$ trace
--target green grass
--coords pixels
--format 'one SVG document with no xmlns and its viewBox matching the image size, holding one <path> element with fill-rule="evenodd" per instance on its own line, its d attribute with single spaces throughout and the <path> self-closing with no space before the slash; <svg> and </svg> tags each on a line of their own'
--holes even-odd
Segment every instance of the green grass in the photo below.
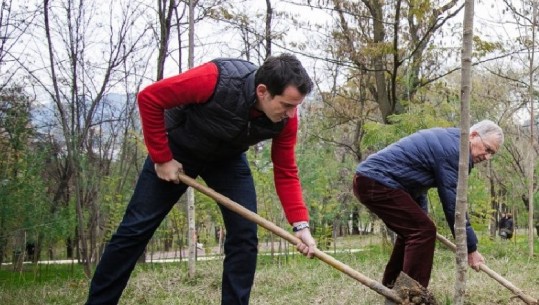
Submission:
<svg viewBox="0 0 539 305">
<path fill-rule="evenodd" d="M 291 251 L 289 255 L 273 256 L 259 255 L 256 278 L 251 297 L 251 305 L 282 305 L 319 304 L 327 305 L 364 304 L 383 304 L 383 297 L 353 279 L 316 259 L 309 260 Z M 188 279 L 186 263 L 148 264 L 138 265 L 133 274 L 119 304 L 130 305 L 140 304 L 165 305 L 184 304 L 201 305 L 220 304 L 221 260 L 198 261 L 196 278 Z M 3 266 L 0 272 L 0 303 L 4 305 L 83 304 L 86 298 L 89 281 L 84 275 L 81 265 L 26 265 L 23 272 L 12 272 L 9 266 Z M 515 242 L 482 240 L 480 249 L 487 261 L 487 265 L 533 297 L 539 297 L 539 260 L 537 255 L 533 258 L 528 258 L 527 243 L 522 237 Z M 362 244 L 365 251 L 354 253 L 330 254 L 366 276 L 379 281 L 390 252 L 389 247 L 361 236 L 355 243 Z M 467 304 L 524 304 L 509 291 L 484 273 L 469 271 L 467 281 Z M 441 245 L 437 245 L 430 289 L 436 296 L 440 304 L 448 305 L 452 303 L 455 273 L 454 255 Z M 343 246 L 352 248 L 354 241 L 349 241 Z"/>
<path fill-rule="evenodd" d="M 12 266 L 4 266 L 0 271 L 0 287 L 4 288 L 15 289 L 23 285 L 36 286 L 61 281 L 80 280 L 84 280 L 85 278 L 82 272 L 82 267 L 78 265 L 43 265 L 25 265 L 22 272 L 13 272 L 10 268 Z"/>
</svg>

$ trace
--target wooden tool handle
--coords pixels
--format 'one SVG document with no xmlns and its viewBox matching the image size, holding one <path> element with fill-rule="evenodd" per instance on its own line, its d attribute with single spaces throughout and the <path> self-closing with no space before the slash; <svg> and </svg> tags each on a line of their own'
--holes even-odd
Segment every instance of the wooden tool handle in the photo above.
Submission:
<svg viewBox="0 0 539 305">
<path fill-rule="evenodd" d="M 539 304 L 537 300 L 532 297 L 527 295 L 520 289 L 515 286 L 509 281 L 491 269 L 485 264 L 481 264 L 479 268 L 489 276 L 497 281 L 502 285 L 508 289 L 523 301 L 527 304 L 531 305 L 535 305 Z M 443 244 L 447 247 L 454 252 L 456 252 L 456 245 L 443 236 L 437 233 L 437 239 Z"/>
<path fill-rule="evenodd" d="M 251 221 L 286 240 L 295 246 L 302 241 L 294 235 L 255 213 L 249 210 L 238 203 L 219 193 L 210 188 L 199 183 L 194 179 L 180 172 L 179 177 L 181 181 L 213 199 L 230 210 Z M 379 282 L 369 278 L 345 264 L 316 248 L 314 254 L 315 257 L 356 280 L 364 285 L 398 304 L 403 302 L 401 298 L 392 290 L 388 288 Z"/>
</svg>

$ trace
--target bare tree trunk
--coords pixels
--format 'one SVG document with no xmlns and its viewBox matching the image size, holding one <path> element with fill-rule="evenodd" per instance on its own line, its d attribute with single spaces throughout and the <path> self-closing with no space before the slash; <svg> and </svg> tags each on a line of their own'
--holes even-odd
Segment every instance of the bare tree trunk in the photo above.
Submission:
<svg viewBox="0 0 539 305">
<path fill-rule="evenodd" d="M 25 249 L 26 239 L 26 231 L 24 230 L 20 230 L 14 234 L 14 242 L 12 262 L 13 270 L 15 272 L 22 272 L 23 270 L 23 263 L 25 259 L 25 255 L 26 253 Z"/>
<path fill-rule="evenodd" d="M 271 30 L 272 21 L 273 11 L 271 3 L 271 0 L 266 0 L 266 18 L 265 39 L 265 45 L 266 53 L 265 58 L 267 58 L 271 56 L 272 50 L 271 45 L 272 47 L 272 38 L 271 34 L 272 28 Z"/>
<path fill-rule="evenodd" d="M 68 115 L 64 106 L 62 103 L 63 98 L 61 96 L 55 68 L 56 64 L 54 58 L 55 58 L 52 46 L 53 44 L 50 31 L 49 18 L 49 1 L 45 0 L 43 8 L 44 12 L 45 32 L 47 40 L 48 49 L 51 71 L 50 70 L 54 90 L 52 94 L 58 110 L 62 125 L 62 129 L 67 146 L 67 169 L 68 173 L 67 178 L 74 176 L 77 176 L 77 171 L 73 170 L 76 163 L 74 153 L 77 146 L 74 142 L 75 140 L 74 134 L 70 133 L 70 124 L 67 119 Z M 88 258 L 84 228 L 84 223 L 82 213 L 82 200 L 78 191 L 76 191 L 75 196 L 77 220 L 78 223 L 77 228 L 80 241 L 82 260 L 84 267 L 84 271 L 87 276 L 90 276 L 91 272 L 90 267 L 90 262 Z M 75 190 L 79 189 L 78 179 L 73 177 L 74 180 Z"/>
<path fill-rule="evenodd" d="M 371 87 L 371 92 L 375 97 L 376 101 L 379 105 L 383 117 L 384 123 L 388 123 L 388 116 L 395 113 L 396 106 L 395 101 L 391 100 L 387 85 L 388 81 L 386 75 L 388 74 L 384 61 L 385 55 L 373 55 L 372 63 L 375 71 L 374 73 L 376 88 Z M 373 25 L 373 37 L 374 43 L 383 43 L 386 39 L 386 32 L 384 26 L 384 21 L 382 3 L 377 1 L 363 0 L 363 2 L 368 8 L 373 19 L 372 21 Z"/>
<path fill-rule="evenodd" d="M 160 25 L 159 46 L 157 68 L 157 80 L 163 79 L 164 75 L 164 67 L 166 58 L 168 54 L 168 47 L 171 29 L 171 25 L 172 15 L 175 10 L 177 5 L 175 0 L 159 0 L 158 3 L 158 13 Z M 166 8 L 168 1 L 168 9 Z"/>
<path fill-rule="evenodd" d="M 529 64 L 529 88 L 528 88 L 530 103 L 530 147 L 528 173 L 528 227 L 528 235 L 529 257 L 533 257 L 534 253 L 534 236 L 533 232 L 534 222 L 534 172 L 535 167 L 534 132 L 534 126 L 536 123 L 534 112 L 534 88 L 533 84 L 534 80 L 534 66 L 535 42 L 537 19 L 537 1 L 533 1 L 533 16 L 531 29 L 532 33 L 532 39 L 531 50 L 529 50 L 530 61 Z"/>
<path fill-rule="evenodd" d="M 459 164 L 455 221 L 455 230 L 457 250 L 456 253 L 456 275 L 454 297 L 454 305 L 463 305 L 465 300 L 467 263 L 467 249 L 466 220 L 469 161 L 469 136 L 470 120 L 469 116 L 471 84 L 471 59 L 473 44 L 473 30 L 474 0 L 466 0 L 465 3 L 462 56 L 461 97 L 460 145 Z"/>
<path fill-rule="evenodd" d="M 196 262 L 197 240 L 196 223 L 196 219 L 194 199 L 194 190 L 190 187 L 186 190 L 187 200 L 187 209 L 188 231 L 188 274 L 189 278 L 193 278 L 196 274 Z"/>
<path fill-rule="evenodd" d="M 498 225 L 498 220 L 497 222 L 498 217 L 499 205 L 501 194 L 497 194 L 495 188 L 495 182 L 493 176 L 492 164 L 488 159 L 487 168 L 488 175 L 489 181 L 490 199 L 491 203 L 490 205 L 492 211 L 490 215 L 490 227 L 489 234 L 491 239 L 494 240 L 496 237 Z"/>
<path fill-rule="evenodd" d="M 224 227 L 220 226 L 219 225 L 218 234 L 218 241 L 219 253 L 221 256 L 224 252 L 224 240 L 225 234 Z"/>
<path fill-rule="evenodd" d="M 197 234 L 195 224 L 196 226 L 195 201 L 194 191 L 190 186 L 187 191 L 187 207 L 188 229 L 188 247 L 189 251 L 188 260 L 188 274 L 190 278 L 194 277 L 196 273 L 196 268 Z M 189 0 L 189 29 L 188 66 L 191 69 L 194 65 L 194 8 L 196 4 L 197 0 Z"/>
</svg>

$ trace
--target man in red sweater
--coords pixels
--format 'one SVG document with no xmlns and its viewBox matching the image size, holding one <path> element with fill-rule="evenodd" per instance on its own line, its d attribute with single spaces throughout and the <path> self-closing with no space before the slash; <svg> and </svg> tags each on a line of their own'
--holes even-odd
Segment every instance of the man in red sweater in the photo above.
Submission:
<svg viewBox="0 0 539 305">
<path fill-rule="evenodd" d="M 247 61 L 235 59 L 217 59 L 170 78 L 159 81 L 147 87 L 137 95 L 145 143 L 149 153 L 122 221 L 108 244 L 98 265 L 91 283 L 87 305 L 106 304 L 117 304 L 135 265 L 158 226 L 188 187 L 177 178 L 180 171 L 194 178 L 199 176 L 213 189 L 255 212 L 257 207 L 254 183 L 245 153 L 250 146 L 267 139 L 272 139 L 271 155 L 276 189 L 287 218 L 297 237 L 303 242 L 297 245 L 297 251 L 312 258 L 316 245 L 308 226 L 309 216 L 302 194 L 294 152 L 298 126 L 297 108 L 311 91 L 314 84 L 299 61 L 294 55 L 285 54 L 267 59 L 260 68 Z M 248 304 L 255 273 L 258 241 L 256 224 L 220 206 L 226 230 L 225 255 L 223 266 L 221 305 Z"/>
</svg>

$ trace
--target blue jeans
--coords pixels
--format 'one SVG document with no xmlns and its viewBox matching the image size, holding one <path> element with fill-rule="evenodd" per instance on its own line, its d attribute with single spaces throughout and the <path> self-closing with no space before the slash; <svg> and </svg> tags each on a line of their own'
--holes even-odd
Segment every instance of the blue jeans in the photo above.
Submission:
<svg viewBox="0 0 539 305">
<path fill-rule="evenodd" d="M 152 236 L 162 221 L 188 187 L 183 184 L 176 184 L 159 179 L 156 175 L 153 162 L 147 158 L 122 221 L 106 247 L 91 282 L 87 305 L 108 304 L 117 304 L 138 259 L 142 254 Z M 224 247 L 225 255 L 222 278 L 222 305 L 248 304 L 256 267 L 258 238 L 256 224 L 219 205 L 227 232 Z M 244 153 L 236 157 L 214 162 L 203 162 L 188 158 L 176 159 L 183 165 L 185 173 L 192 177 L 200 176 L 208 186 L 256 213 L 256 196 L 253 178 Z"/>
</svg>

